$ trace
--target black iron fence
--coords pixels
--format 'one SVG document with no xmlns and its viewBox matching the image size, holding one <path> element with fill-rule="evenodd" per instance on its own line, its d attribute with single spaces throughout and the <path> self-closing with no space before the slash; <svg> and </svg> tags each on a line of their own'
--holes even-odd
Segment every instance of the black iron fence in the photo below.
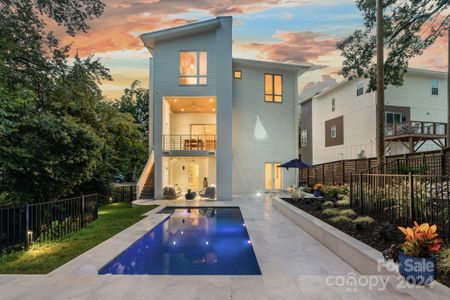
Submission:
<svg viewBox="0 0 450 300">
<path fill-rule="evenodd" d="M 449 215 L 450 207 L 449 187 L 450 181 L 448 176 L 434 175 L 420 175 L 411 173 L 405 174 L 374 174 L 360 172 L 362 173 L 352 173 L 350 177 L 350 199 L 352 208 L 362 214 L 371 216 L 379 220 L 386 221 L 399 226 L 411 226 L 415 220 L 419 223 L 427 222 L 437 225 L 440 234 L 450 240 L 450 219 Z"/>
<path fill-rule="evenodd" d="M 134 184 L 132 185 L 117 185 L 113 186 L 111 193 L 111 195 L 103 197 L 102 198 L 102 203 L 123 202 L 130 202 L 136 199 L 136 185 Z"/>
<path fill-rule="evenodd" d="M 98 194 L 93 194 L 77 197 L 41 203 L 20 205 L 0 208 L 0 250 L 19 248 L 26 248 L 34 241 L 43 242 L 62 238 L 68 234 L 79 230 L 92 221 L 97 219 L 98 215 Z"/>
</svg>

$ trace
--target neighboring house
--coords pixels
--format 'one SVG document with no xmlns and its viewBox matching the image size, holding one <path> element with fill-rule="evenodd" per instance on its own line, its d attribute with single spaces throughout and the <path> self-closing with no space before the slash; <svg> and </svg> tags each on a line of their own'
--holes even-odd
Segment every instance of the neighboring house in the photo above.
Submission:
<svg viewBox="0 0 450 300">
<path fill-rule="evenodd" d="M 214 19 L 140 35 L 151 54 L 150 63 L 150 152 L 149 159 L 137 185 L 138 197 L 161 199 L 164 186 L 178 186 L 183 195 L 189 189 L 198 192 L 206 186 L 216 185 L 218 199 L 232 199 L 232 193 L 255 193 L 281 188 L 295 183 L 294 171 L 277 168 L 277 164 L 298 157 L 297 124 L 297 78 L 309 68 L 305 66 L 232 58 L 232 17 L 219 17 Z"/>
<path fill-rule="evenodd" d="M 344 81 L 310 98 L 300 101 L 300 155 L 308 162 L 315 164 L 346 159 L 369 157 L 375 157 L 375 114 L 376 92 L 366 93 L 368 79 L 353 79 Z M 447 116 L 447 94 L 446 73 L 415 69 L 409 69 L 404 78 L 404 83 L 401 87 L 388 86 L 385 92 L 385 133 L 386 155 L 393 155 L 442 149 L 445 145 L 445 136 Z"/>
</svg>

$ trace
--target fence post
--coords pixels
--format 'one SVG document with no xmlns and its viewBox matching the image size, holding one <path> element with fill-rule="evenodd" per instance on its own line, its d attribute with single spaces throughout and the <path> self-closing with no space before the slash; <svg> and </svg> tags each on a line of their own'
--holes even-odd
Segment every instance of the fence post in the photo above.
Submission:
<svg viewBox="0 0 450 300">
<path fill-rule="evenodd" d="M 441 174 L 442 176 L 446 176 L 447 174 L 447 161 L 445 153 L 442 149 L 441 151 Z"/>
<path fill-rule="evenodd" d="M 345 172 L 346 174 L 345 169 L 345 160 L 342 160 L 342 184 L 345 184 L 346 183 L 345 176 Z"/>
<path fill-rule="evenodd" d="M 26 203 L 25 210 L 25 249 L 28 249 L 30 245 L 30 207 L 28 203 Z"/>
<path fill-rule="evenodd" d="M 322 182 L 320 183 L 325 184 L 325 173 L 324 164 L 322 164 Z"/>
<path fill-rule="evenodd" d="M 85 225 L 85 201 L 84 194 L 81 194 L 81 225 L 83 229 Z"/>
<path fill-rule="evenodd" d="M 130 198 L 130 202 L 134 201 L 133 200 L 133 186 L 131 185 L 129 186 Z"/>
<path fill-rule="evenodd" d="M 122 189 L 121 202 L 124 202 L 125 200 L 125 186 L 122 186 Z"/>
<path fill-rule="evenodd" d="M 414 201 L 414 190 L 412 174 L 411 172 L 408 173 L 409 189 L 409 196 L 410 212 L 410 216 L 411 218 L 410 223 L 411 225 L 416 218 L 415 214 Z"/>
<path fill-rule="evenodd" d="M 362 187 L 363 189 L 362 178 L 362 174 L 363 173 L 359 172 L 359 211 L 362 212 L 363 212 L 363 194 Z"/>
<path fill-rule="evenodd" d="M 352 174 L 351 172 L 349 175 L 350 176 L 349 180 L 350 188 L 349 187 L 350 193 L 349 193 L 350 195 L 350 207 L 354 207 L 353 204 L 353 195 L 354 191 L 353 187 Z"/>
</svg>

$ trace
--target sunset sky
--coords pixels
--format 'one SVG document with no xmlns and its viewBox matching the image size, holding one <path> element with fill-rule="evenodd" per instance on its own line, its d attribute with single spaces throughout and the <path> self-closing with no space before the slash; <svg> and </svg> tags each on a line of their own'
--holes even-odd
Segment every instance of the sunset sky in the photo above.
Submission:
<svg viewBox="0 0 450 300">
<path fill-rule="evenodd" d="M 310 91 L 328 86 L 342 79 L 338 74 L 342 60 L 335 46 L 336 42 L 358 28 L 362 28 L 362 17 L 353 0 L 212 0 L 193 0 L 187 1 L 165 0 L 104 0 L 106 7 L 103 16 L 90 22 L 91 28 L 87 34 L 78 34 L 73 40 L 61 34 L 63 42 L 73 42 L 72 53 L 77 51 L 82 56 L 93 54 L 100 59 L 110 70 L 114 80 L 103 84 L 103 92 L 111 98 L 120 96 L 124 88 L 130 85 L 133 80 L 138 79 L 146 86 L 148 81 L 148 52 L 143 46 L 138 36 L 142 33 L 202 20 L 221 15 L 230 15 L 234 16 L 233 37 L 233 57 L 260 59 L 313 65 L 314 70 L 302 75 L 300 82 L 300 89 L 305 88 Z M 420 57 L 415 59 L 410 65 L 414 67 L 445 71 L 447 67 L 447 38 L 442 37 Z"/>
</svg>

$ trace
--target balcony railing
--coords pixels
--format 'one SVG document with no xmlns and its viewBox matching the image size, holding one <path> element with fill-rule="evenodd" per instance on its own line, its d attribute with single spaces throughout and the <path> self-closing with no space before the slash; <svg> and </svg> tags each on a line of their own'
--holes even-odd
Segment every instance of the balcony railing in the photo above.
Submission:
<svg viewBox="0 0 450 300">
<path fill-rule="evenodd" d="M 388 137 L 402 136 L 411 135 L 415 135 L 436 136 L 436 137 L 440 136 L 445 137 L 446 133 L 446 123 L 438 122 L 411 121 L 407 122 L 401 123 L 396 123 L 389 125 L 385 127 L 385 136 Z"/>
<path fill-rule="evenodd" d="M 201 150 L 216 151 L 216 135 L 211 134 L 191 135 L 168 134 L 163 136 L 163 151 L 178 150 Z"/>
</svg>

